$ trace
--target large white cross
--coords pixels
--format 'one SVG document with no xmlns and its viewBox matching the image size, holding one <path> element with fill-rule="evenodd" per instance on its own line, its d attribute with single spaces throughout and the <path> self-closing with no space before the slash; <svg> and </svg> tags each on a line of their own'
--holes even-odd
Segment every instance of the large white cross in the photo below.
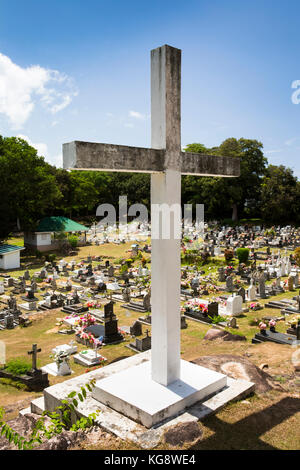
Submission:
<svg viewBox="0 0 300 470">
<path fill-rule="evenodd" d="M 106 144 L 75 141 L 63 145 L 64 168 L 82 170 L 139 172 L 151 173 L 151 204 L 166 204 L 170 206 L 181 203 L 181 174 L 205 176 L 235 177 L 240 175 L 240 163 L 238 158 L 233 158 L 181 152 L 181 50 L 165 45 L 151 51 L 151 104 L 152 148 L 141 148 Z M 162 236 L 156 239 L 152 236 L 151 283 L 152 318 L 152 341 L 151 358 L 152 380 L 166 386 L 180 378 L 180 286 L 181 280 L 180 241 L 171 230 L 172 237 L 166 241 Z M 179 215 L 176 222 L 178 226 L 181 222 Z"/>
</svg>

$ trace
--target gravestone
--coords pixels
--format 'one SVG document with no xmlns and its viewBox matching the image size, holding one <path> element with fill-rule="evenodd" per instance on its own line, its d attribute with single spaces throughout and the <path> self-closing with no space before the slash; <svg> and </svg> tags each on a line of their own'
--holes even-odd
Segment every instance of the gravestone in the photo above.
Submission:
<svg viewBox="0 0 300 470">
<path fill-rule="evenodd" d="M 220 267 L 218 270 L 218 278 L 219 282 L 225 282 L 226 278 L 225 277 L 225 271 L 223 267 Z"/>
<path fill-rule="evenodd" d="M 288 279 L 288 289 L 289 291 L 293 291 L 294 289 L 294 281 L 293 276 L 289 276 Z"/>
<path fill-rule="evenodd" d="M 135 339 L 135 343 L 131 343 L 130 346 L 134 349 L 140 352 L 144 352 L 150 349 L 151 349 L 151 337 L 149 336 L 149 332 L 150 331 L 146 330 L 146 336 L 143 338 L 137 338 Z"/>
<path fill-rule="evenodd" d="M 243 305 L 242 297 L 238 295 L 236 295 L 228 298 L 226 304 L 226 314 L 232 316 L 239 316 L 242 312 L 242 303 Z"/>
<path fill-rule="evenodd" d="M 4 320 L 4 327 L 7 329 L 14 329 L 14 315 L 9 313 L 5 315 Z"/>
<path fill-rule="evenodd" d="M 230 292 L 232 292 L 234 287 L 233 284 L 233 277 L 234 276 L 231 275 L 227 276 L 226 281 L 226 290 Z"/>
<path fill-rule="evenodd" d="M 252 284 L 254 283 L 251 283 L 249 288 L 247 290 L 247 300 L 250 301 L 250 302 L 255 300 L 256 298 L 256 287 Z"/>
<path fill-rule="evenodd" d="M 113 277 L 114 275 L 115 270 L 114 266 L 110 265 L 109 264 L 108 271 L 108 275 L 109 277 Z"/>
<path fill-rule="evenodd" d="M 148 293 L 143 297 L 143 306 L 146 311 L 151 311 L 151 295 L 152 294 Z"/>
<path fill-rule="evenodd" d="M 266 298 L 265 285 L 265 276 L 263 272 L 260 272 L 259 276 L 258 274 L 258 294 L 260 297 L 260 298 L 264 299 Z"/>
<path fill-rule="evenodd" d="M 130 334 L 133 336 L 138 336 L 142 335 L 142 326 L 140 322 L 139 321 L 135 321 L 133 325 L 130 328 Z"/>
<path fill-rule="evenodd" d="M 243 304 L 245 301 L 245 296 L 246 298 L 245 289 L 242 287 L 240 287 L 237 292 L 237 294 L 241 296 L 243 300 Z"/>
</svg>

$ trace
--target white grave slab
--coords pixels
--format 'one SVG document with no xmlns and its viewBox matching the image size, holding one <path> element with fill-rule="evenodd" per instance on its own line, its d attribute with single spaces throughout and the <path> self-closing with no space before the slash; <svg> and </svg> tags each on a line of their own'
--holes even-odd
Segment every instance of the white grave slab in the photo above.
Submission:
<svg viewBox="0 0 300 470">
<path fill-rule="evenodd" d="M 96 351 L 91 349 L 86 350 L 80 352 L 80 353 L 75 355 L 74 358 L 74 362 L 78 363 L 84 366 L 90 367 L 95 366 L 107 360 L 106 358 L 101 355 Z"/>
<path fill-rule="evenodd" d="M 75 344 L 64 344 L 62 345 L 56 346 L 56 347 L 52 349 L 52 354 L 61 353 L 59 352 L 64 352 L 69 355 L 77 353 L 78 348 L 77 347 Z"/>
<path fill-rule="evenodd" d="M 71 375 L 73 372 L 70 367 L 66 362 L 64 362 L 58 367 L 56 363 L 57 362 L 54 362 L 41 367 L 41 370 L 51 375 L 56 376 L 62 376 Z"/>
</svg>

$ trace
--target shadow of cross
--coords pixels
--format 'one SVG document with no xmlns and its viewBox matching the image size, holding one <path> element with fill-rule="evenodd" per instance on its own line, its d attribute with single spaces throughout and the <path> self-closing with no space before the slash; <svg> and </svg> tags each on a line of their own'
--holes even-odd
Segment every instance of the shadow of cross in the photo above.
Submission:
<svg viewBox="0 0 300 470">
<path fill-rule="evenodd" d="M 152 247 L 151 262 L 152 278 L 151 283 L 152 327 L 151 372 L 154 381 L 166 386 L 180 378 L 180 285 L 181 191 L 181 175 L 217 176 L 222 177 L 238 177 L 240 173 L 240 160 L 236 158 L 181 152 L 181 50 L 165 45 L 151 51 L 151 148 L 141 148 L 109 144 L 74 141 L 63 145 L 63 160 L 65 169 L 151 173 L 151 241 Z M 168 235 L 164 236 L 162 225 L 169 227 Z M 170 222 L 170 211 L 173 215 L 173 229 Z"/>
<path fill-rule="evenodd" d="M 191 449 L 206 450 L 210 449 L 219 450 L 278 450 L 278 448 L 260 439 L 262 435 L 271 430 L 300 411 L 300 398 L 286 397 L 260 411 L 251 414 L 233 424 L 224 421 L 215 416 L 211 416 L 206 419 L 203 424 L 210 429 L 214 431 L 213 435 L 191 447 Z M 295 433 L 299 432 L 299 427 L 296 423 L 295 428 Z M 298 440 L 295 437 L 295 442 Z"/>
</svg>

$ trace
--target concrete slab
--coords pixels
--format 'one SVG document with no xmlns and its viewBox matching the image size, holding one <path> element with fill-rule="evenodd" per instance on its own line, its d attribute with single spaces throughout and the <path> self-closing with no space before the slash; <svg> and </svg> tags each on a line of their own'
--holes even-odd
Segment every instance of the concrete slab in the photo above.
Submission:
<svg viewBox="0 0 300 470">
<path fill-rule="evenodd" d="M 140 424 L 94 399 L 89 391 L 86 400 L 78 405 L 78 415 L 87 417 L 90 413 L 99 412 L 96 422 L 102 429 L 113 434 L 122 439 L 133 442 L 146 449 L 152 449 L 158 444 L 163 434 L 168 427 L 181 422 L 202 420 L 211 414 L 215 413 L 230 402 L 242 399 L 255 391 L 255 384 L 244 380 L 237 380 L 227 377 L 227 387 L 210 398 L 198 402 L 180 414 L 155 425 L 153 428 L 148 429 Z M 97 381 L 126 369 L 150 360 L 151 351 L 147 351 L 107 366 L 64 381 L 64 382 L 49 387 L 44 390 L 44 403 L 38 402 L 35 408 L 35 412 L 47 410 L 53 411 L 70 392 L 74 391 L 80 391 L 80 386 L 87 383 L 93 378 Z M 32 405 L 37 401 L 33 400 Z"/>
<path fill-rule="evenodd" d="M 167 386 L 162 385 L 156 382 L 151 379 L 151 361 L 127 369 L 97 382 L 93 392 L 93 398 L 132 419 L 149 428 L 158 423 L 179 413 L 196 402 L 201 400 L 223 389 L 227 386 L 227 376 L 206 368 L 182 360 L 180 378 L 176 380 Z"/>
<path fill-rule="evenodd" d="M 42 371 L 54 376 L 60 376 L 69 375 L 73 373 L 74 372 L 67 367 L 64 367 L 64 370 L 70 370 L 70 373 L 64 373 L 66 374 L 60 373 L 58 373 L 58 368 L 56 363 L 54 362 L 41 367 L 41 369 Z"/>
</svg>

